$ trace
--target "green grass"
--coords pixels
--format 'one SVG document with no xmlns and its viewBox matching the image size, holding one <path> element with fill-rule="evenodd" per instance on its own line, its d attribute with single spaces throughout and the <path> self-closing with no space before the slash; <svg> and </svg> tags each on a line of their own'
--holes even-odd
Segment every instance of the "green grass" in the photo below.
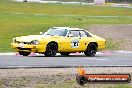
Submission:
<svg viewBox="0 0 132 88">
<path fill-rule="evenodd" d="M 10 47 L 10 43 L 12 42 L 12 38 L 15 37 L 24 35 L 39 34 L 40 31 L 46 31 L 49 27 L 58 26 L 65 26 L 76 27 L 85 28 L 89 26 L 89 25 L 98 24 L 102 25 L 105 24 L 132 24 L 132 9 L 128 8 L 124 8 L 104 7 L 97 6 L 75 5 L 69 5 L 55 4 L 51 4 L 31 3 L 24 3 L 12 2 L 9 0 L 0 0 L 0 34 L 1 32 L 0 39 L 0 43 L 1 49 L 0 47 L 0 52 L 9 52 L 13 50 Z M 109 18 L 103 17 L 97 17 L 100 16 L 120 16 L 118 17 L 107 17 Z M 108 45 L 108 49 L 111 49 L 110 42 Z M 94 17 L 89 17 L 91 16 L 96 16 Z"/>
<path fill-rule="evenodd" d="M 90 15 L 88 16 L 106 15 L 121 16 L 131 16 L 132 14 L 132 10 L 129 8 L 116 8 L 112 7 L 96 6 L 80 5 L 70 5 L 54 4 L 48 4 L 32 3 L 25 3 L 11 2 L 7 0 L 1 0 L 0 3 L 0 12 L 11 13 L 20 13 L 18 12 L 25 13 L 40 13 L 52 15 L 79 15 L 83 16 L 82 15 L 86 16 Z"/>
</svg>

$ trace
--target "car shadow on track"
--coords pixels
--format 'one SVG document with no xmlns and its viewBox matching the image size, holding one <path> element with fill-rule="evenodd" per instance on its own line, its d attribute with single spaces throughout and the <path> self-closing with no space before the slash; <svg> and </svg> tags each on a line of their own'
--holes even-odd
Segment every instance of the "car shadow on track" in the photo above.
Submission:
<svg viewBox="0 0 132 88">
<path fill-rule="evenodd" d="M 56 57 L 67 57 L 65 58 L 70 57 L 87 57 L 89 56 L 81 55 L 76 55 L 64 56 L 59 55 L 55 56 Z M 41 55 L 37 55 L 35 56 L 28 56 L 31 57 L 46 57 L 47 59 L 47 57 L 43 55 L 39 56 Z M 105 57 L 107 56 L 99 55 L 94 56 L 97 57 Z M 93 58 L 94 58 L 94 57 L 93 56 Z M 54 58 L 54 57 L 53 57 L 53 58 Z"/>
</svg>

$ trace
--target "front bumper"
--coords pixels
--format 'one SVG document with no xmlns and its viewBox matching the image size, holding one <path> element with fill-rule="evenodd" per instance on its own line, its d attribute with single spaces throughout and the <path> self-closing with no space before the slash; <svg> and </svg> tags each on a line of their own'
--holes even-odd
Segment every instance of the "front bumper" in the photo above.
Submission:
<svg viewBox="0 0 132 88">
<path fill-rule="evenodd" d="M 25 44 L 21 45 L 17 43 L 11 43 L 11 48 L 15 49 L 17 52 L 21 51 L 30 52 L 41 53 L 45 52 L 46 48 L 46 45 L 39 45 L 41 44 L 37 45 L 31 45 Z"/>
</svg>

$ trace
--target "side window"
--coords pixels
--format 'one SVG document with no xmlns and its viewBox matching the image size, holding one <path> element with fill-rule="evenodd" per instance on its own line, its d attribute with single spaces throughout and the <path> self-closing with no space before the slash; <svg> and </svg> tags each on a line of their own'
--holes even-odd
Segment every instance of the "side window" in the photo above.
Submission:
<svg viewBox="0 0 132 88">
<path fill-rule="evenodd" d="M 80 37 L 80 35 L 79 31 L 71 31 L 71 34 L 73 34 L 73 37 Z"/>
<path fill-rule="evenodd" d="M 59 36 L 66 36 L 66 35 L 68 31 L 69 30 L 65 29 L 61 31 L 63 32 L 59 34 L 61 35 Z"/>
<path fill-rule="evenodd" d="M 80 31 L 81 37 L 87 37 L 86 33 L 84 31 Z"/>
</svg>

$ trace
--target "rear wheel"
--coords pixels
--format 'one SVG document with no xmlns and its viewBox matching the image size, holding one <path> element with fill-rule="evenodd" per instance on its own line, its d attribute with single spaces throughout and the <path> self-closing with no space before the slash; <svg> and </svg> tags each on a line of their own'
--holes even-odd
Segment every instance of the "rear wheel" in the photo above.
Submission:
<svg viewBox="0 0 132 88">
<path fill-rule="evenodd" d="M 46 48 L 46 50 L 44 54 L 44 55 L 48 57 L 52 57 L 56 55 L 58 49 L 58 45 L 55 43 L 49 43 Z"/>
<path fill-rule="evenodd" d="M 19 54 L 24 56 L 28 56 L 31 52 L 26 52 L 22 51 L 20 52 L 19 53 Z"/>
<path fill-rule="evenodd" d="M 93 43 L 90 43 L 87 48 L 85 52 L 83 53 L 87 56 L 94 57 L 97 51 L 97 45 Z"/>
<path fill-rule="evenodd" d="M 60 53 L 62 56 L 69 56 L 70 53 L 68 52 L 64 52 Z"/>
</svg>

